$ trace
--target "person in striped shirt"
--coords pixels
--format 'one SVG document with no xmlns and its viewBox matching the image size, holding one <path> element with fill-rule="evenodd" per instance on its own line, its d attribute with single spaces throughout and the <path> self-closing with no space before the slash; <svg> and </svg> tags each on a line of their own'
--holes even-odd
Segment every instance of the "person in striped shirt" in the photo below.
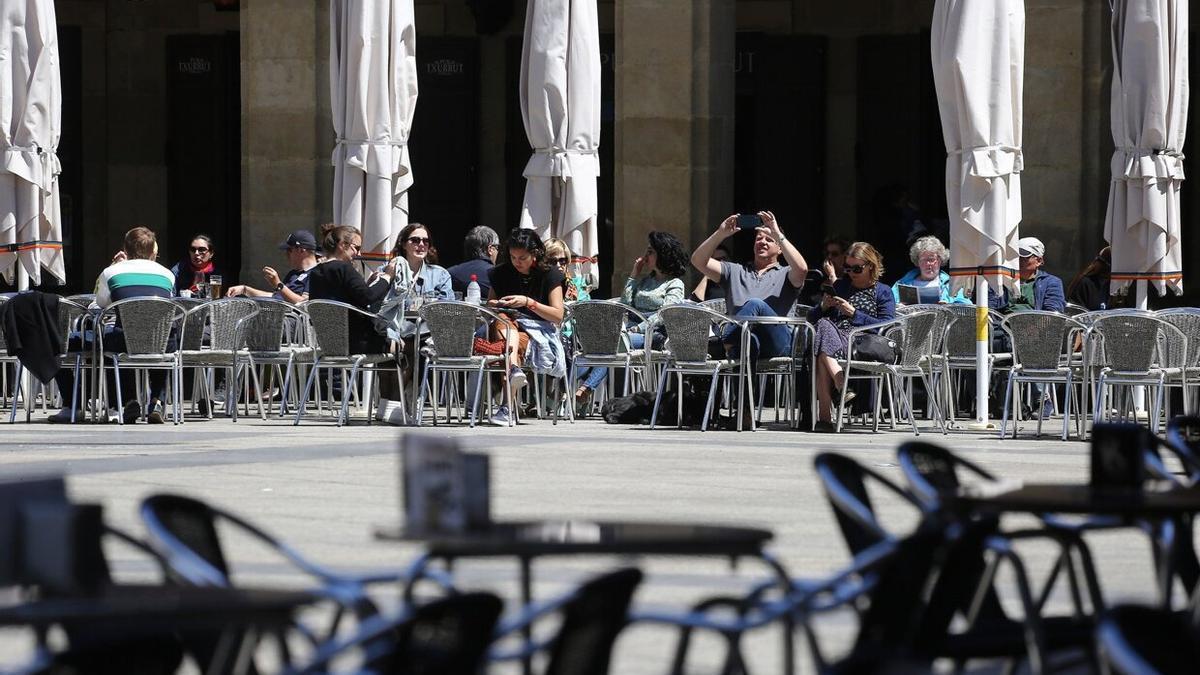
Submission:
<svg viewBox="0 0 1200 675">
<path fill-rule="evenodd" d="M 135 227 L 125 234 L 123 248 L 114 256 L 112 264 L 103 270 L 97 280 L 95 290 L 95 304 L 103 309 L 120 300 L 143 297 L 172 298 L 175 280 L 171 271 L 156 262 L 158 251 L 155 233 L 146 227 Z M 151 370 L 150 375 L 150 401 L 146 414 L 147 423 L 163 424 L 161 401 L 166 391 L 167 373 L 161 370 Z M 73 417 L 70 402 L 74 388 L 74 378 L 71 369 L 60 369 L 55 378 L 67 406 L 49 419 L 50 423 L 70 423 Z M 121 414 L 125 423 L 134 423 L 141 415 L 141 406 L 136 397 L 136 390 L 132 373 L 124 373 L 120 384 L 123 398 L 126 402 Z M 125 350 L 124 334 L 119 325 L 105 329 L 103 338 L 105 352 L 120 352 Z M 70 351 L 79 351 L 85 347 L 81 339 L 72 337 Z M 74 414 L 74 419 L 79 420 L 85 418 L 78 409 Z M 174 349 L 175 345 L 169 344 L 167 349 Z M 110 392 L 115 387 L 110 383 Z"/>
</svg>

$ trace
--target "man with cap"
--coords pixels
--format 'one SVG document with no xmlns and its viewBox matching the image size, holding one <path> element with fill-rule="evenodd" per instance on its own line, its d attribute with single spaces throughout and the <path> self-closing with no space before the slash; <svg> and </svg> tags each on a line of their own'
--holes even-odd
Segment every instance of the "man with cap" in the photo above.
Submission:
<svg viewBox="0 0 1200 675">
<path fill-rule="evenodd" d="M 1018 240 L 1020 286 L 1021 290 L 1019 295 L 1013 295 L 1005 288 L 1001 294 L 989 288 L 989 305 L 991 309 L 1004 313 L 1019 311 L 1036 310 L 1059 312 L 1065 311 L 1066 305 L 1063 283 L 1060 278 L 1049 274 L 1041 269 L 1044 263 L 1045 245 L 1036 237 L 1025 237 Z"/>
<path fill-rule="evenodd" d="M 309 230 L 299 230 L 292 233 L 278 248 L 285 251 L 292 269 L 281 279 L 276 270 L 268 266 L 262 267 L 262 273 L 268 284 L 274 291 L 266 291 L 243 285 L 235 286 L 228 289 L 227 296 L 268 297 L 284 300 L 293 304 L 297 304 L 308 299 L 308 283 L 309 271 L 318 264 L 317 254 L 318 246 L 314 236 Z"/>
</svg>

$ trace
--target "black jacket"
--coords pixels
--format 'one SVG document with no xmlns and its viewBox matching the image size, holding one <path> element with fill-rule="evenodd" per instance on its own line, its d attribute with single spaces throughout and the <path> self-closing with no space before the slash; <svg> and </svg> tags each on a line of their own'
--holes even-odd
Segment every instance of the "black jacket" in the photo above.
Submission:
<svg viewBox="0 0 1200 675">
<path fill-rule="evenodd" d="M 64 353 L 64 344 L 58 328 L 59 296 L 35 291 L 19 294 L 0 305 L 0 321 L 5 337 L 8 354 L 17 357 L 24 368 L 28 369 L 41 383 L 50 383 L 59 369 L 59 356 Z"/>
</svg>

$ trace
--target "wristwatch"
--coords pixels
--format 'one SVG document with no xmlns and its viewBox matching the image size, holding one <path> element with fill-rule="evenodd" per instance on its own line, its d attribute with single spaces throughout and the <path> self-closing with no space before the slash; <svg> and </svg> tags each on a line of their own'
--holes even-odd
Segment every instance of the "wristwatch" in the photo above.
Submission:
<svg viewBox="0 0 1200 675">
<path fill-rule="evenodd" d="M 275 286 L 276 291 L 281 291 L 285 288 L 285 284 L 281 282 Z"/>
</svg>

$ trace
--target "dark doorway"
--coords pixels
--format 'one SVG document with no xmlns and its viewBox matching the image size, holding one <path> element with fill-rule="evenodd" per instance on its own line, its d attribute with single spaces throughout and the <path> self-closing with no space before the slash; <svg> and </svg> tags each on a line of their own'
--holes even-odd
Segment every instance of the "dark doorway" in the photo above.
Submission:
<svg viewBox="0 0 1200 675">
<path fill-rule="evenodd" d="M 601 127 L 599 152 L 600 174 L 597 184 L 597 210 L 598 250 L 601 272 L 593 297 L 607 298 L 612 296 L 611 277 L 614 255 L 614 165 L 615 111 L 614 78 L 615 39 L 612 33 L 601 33 L 599 37 L 601 64 Z M 518 223 L 526 183 L 523 172 L 531 154 L 530 146 L 525 132 L 519 97 L 522 37 L 515 36 L 508 39 L 506 71 L 506 140 L 505 144 L 506 190 L 506 219 L 501 234 Z"/>
<path fill-rule="evenodd" d="M 470 38 L 421 37 L 418 53 L 419 94 L 409 145 L 415 182 L 409 193 L 410 220 L 430 225 L 439 253 L 439 262 L 446 267 L 462 260 L 462 242 L 467 231 L 478 222 L 478 153 L 479 61 L 477 40 Z"/>
<path fill-rule="evenodd" d="M 215 264 L 224 273 L 226 286 L 237 283 L 242 238 L 240 168 L 241 156 L 239 35 L 232 32 L 221 35 L 175 35 L 166 37 L 167 144 L 166 149 L 168 235 L 161 262 L 168 267 L 186 258 L 186 249 L 193 234 L 204 233 L 214 238 Z"/>
<path fill-rule="evenodd" d="M 876 35 L 859 37 L 857 47 L 857 133 L 856 154 L 858 209 L 858 237 L 876 245 L 884 255 L 888 281 L 897 278 L 909 269 L 907 239 L 909 234 L 902 225 L 918 218 L 926 229 L 948 241 L 945 196 L 945 149 L 932 73 L 929 32 L 907 35 Z"/>
<path fill-rule="evenodd" d="M 734 204 L 738 213 L 754 213 L 760 210 L 771 210 L 801 253 L 818 253 L 825 228 L 825 176 L 826 38 L 817 36 L 738 33 L 736 44 L 735 77 L 736 94 Z M 749 258 L 750 238 L 745 237 L 744 251 L 731 252 L 739 259 Z"/>
</svg>

